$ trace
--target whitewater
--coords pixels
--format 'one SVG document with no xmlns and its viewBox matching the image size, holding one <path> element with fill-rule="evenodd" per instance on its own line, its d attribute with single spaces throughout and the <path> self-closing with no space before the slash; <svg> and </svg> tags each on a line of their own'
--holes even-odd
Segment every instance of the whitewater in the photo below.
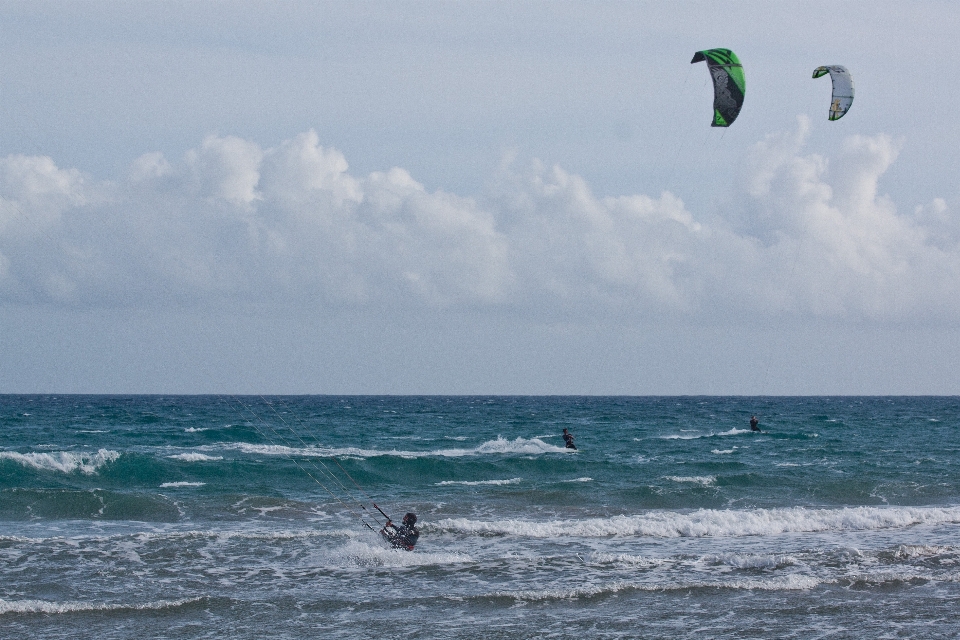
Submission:
<svg viewBox="0 0 960 640">
<path fill-rule="evenodd" d="M 960 576 L 960 398 L 814 397 L 657 397 L 9 396 L 0 396 L 0 622 L 4 637 L 205 638 L 363 638 L 383 634 L 425 638 L 479 637 L 492 638 L 837 638 L 956 637 Z M 420 540 L 414 552 L 391 549 L 376 532 L 385 520 L 373 503 L 397 520 L 408 510 L 419 514 Z M 564 448 L 562 429 L 574 434 L 578 450 Z M 764 432 L 749 431 L 755 413 Z"/>
</svg>

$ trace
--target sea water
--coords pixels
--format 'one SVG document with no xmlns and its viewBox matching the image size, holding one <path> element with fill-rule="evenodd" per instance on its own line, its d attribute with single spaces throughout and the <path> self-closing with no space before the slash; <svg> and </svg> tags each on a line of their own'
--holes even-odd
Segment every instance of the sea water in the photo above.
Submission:
<svg viewBox="0 0 960 640">
<path fill-rule="evenodd" d="M 416 638 L 956 638 L 960 631 L 960 398 L 820 397 L 474 397 L 0 396 L 0 636 L 46 638 L 368 638 L 383 635 Z M 373 503 L 397 521 L 409 510 L 419 515 L 420 541 L 414 552 L 391 549 L 376 532 L 385 521 Z M 563 428 L 573 433 L 578 450 L 563 448 Z M 750 415 L 757 414 L 762 432 L 750 432 Z"/>
</svg>

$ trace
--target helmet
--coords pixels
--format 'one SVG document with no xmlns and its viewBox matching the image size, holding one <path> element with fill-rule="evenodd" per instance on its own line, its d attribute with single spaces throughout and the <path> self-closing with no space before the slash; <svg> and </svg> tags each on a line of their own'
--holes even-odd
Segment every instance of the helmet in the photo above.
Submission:
<svg viewBox="0 0 960 640">
<path fill-rule="evenodd" d="M 416 514 L 412 513 L 407 513 L 403 518 L 402 522 L 406 525 L 412 525 L 417 522 L 417 518 Z"/>
</svg>

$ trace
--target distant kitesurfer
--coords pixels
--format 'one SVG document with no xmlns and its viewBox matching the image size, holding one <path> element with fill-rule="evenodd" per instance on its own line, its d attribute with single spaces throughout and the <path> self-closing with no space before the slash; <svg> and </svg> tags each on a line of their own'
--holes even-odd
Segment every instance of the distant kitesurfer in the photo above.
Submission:
<svg viewBox="0 0 960 640">
<path fill-rule="evenodd" d="M 572 435 L 568 431 L 565 427 L 563 430 L 563 438 L 565 442 L 565 448 L 572 449 L 576 450 L 577 448 L 574 443 L 574 439 Z"/>
<path fill-rule="evenodd" d="M 394 548 L 412 551 L 414 548 L 419 537 L 419 531 L 416 527 L 417 517 L 414 513 L 407 513 L 402 520 L 402 524 L 398 526 L 388 519 L 387 522 L 380 532 L 384 537 Z"/>
<path fill-rule="evenodd" d="M 757 419 L 755 415 L 751 416 L 750 423 L 751 432 L 752 431 L 757 431 L 757 432 L 761 431 L 758 425 L 759 425 L 758 419 Z"/>
</svg>

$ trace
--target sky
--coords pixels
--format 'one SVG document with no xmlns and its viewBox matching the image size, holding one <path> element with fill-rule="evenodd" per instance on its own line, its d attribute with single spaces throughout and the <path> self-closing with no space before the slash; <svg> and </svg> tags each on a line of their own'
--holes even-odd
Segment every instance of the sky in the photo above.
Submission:
<svg viewBox="0 0 960 640">
<path fill-rule="evenodd" d="M 0 2 L 0 393 L 501 394 L 665 395 L 873 395 L 960 394 L 960 90 L 954 45 L 960 29 L 960 4 L 952 2 L 295 2 L 31 2 Z M 689 63 L 696 50 L 730 47 L 743 63 L 747 87 L 743 109 L 731 128 L 711 128 L 713 88 L 705 65 Z M 830 80 L 812 78 L 813 68 L 843 64 L 853 73 L 857 96 L 844 119 L 829 122 Z"/>
</svg>

